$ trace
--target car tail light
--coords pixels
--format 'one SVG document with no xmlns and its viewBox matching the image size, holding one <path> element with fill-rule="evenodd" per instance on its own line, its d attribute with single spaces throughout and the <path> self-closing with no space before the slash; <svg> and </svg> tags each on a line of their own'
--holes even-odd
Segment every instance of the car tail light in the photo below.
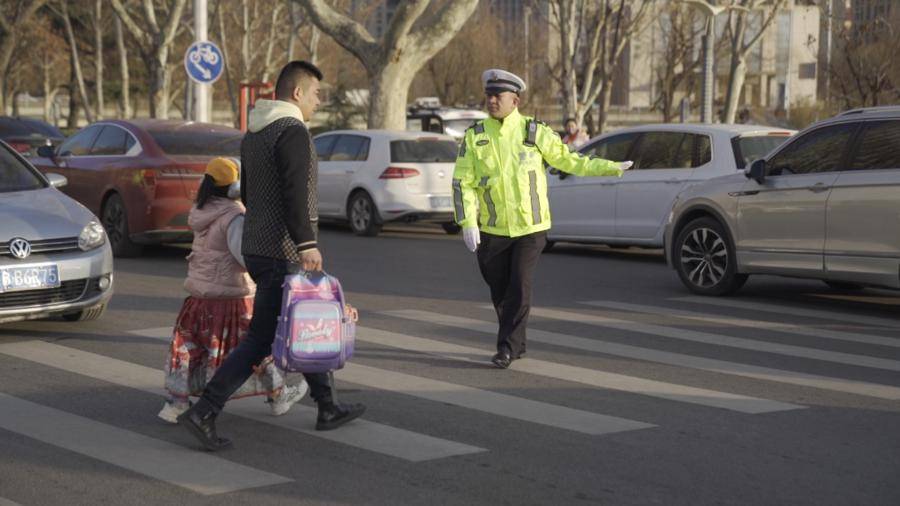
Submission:
<svg viewBox="0 0 900 506">
<path fill-rule="evenodd" d="M 9 146 L 19 153 L 21 154 L 28 153 L 31 149 L 31 144 L 23 142 L 18 142 L 12 141 L 14 142 L 9 142 Z"/>
<path fill-rule="evenodd" d="M 420 173 L 417 169 L 411 168 L 392 167 L 388 167 L 379 177 L 379 179 L 400 179 L 414 177 L 420 175 Z"/>
<path fill-rule="evenodd" d="M 156 171 L 152 169 L 144 169 L 140 171 L 141 180 L 145 186 L 152 186 L 156 184 Z"/>
</svg>

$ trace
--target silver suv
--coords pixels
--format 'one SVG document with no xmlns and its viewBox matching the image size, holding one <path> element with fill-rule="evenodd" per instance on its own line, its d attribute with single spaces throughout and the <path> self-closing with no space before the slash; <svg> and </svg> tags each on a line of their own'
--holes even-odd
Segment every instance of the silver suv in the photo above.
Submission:
<svg viewBox="0 0 900 506">
<path fill-rule="evenodd" d="M 900 289 L 900 106 L 850 110 L 806 129 L 762 159 L 754 161 L 743 173 L 713 179 L 685 189 L 675 201 L 667 223 L 665 239 L 667 261 L 691 292 L 707 295 L 724 295 L 738 290 L 750 274 L 768 274 L 819 279 L 835 289 L 849 290 L 872 286 Z"/>
<path fill-rule="evenodd" d="M 10 321 L 60 315 L 69 320 L 93 320 L 101 316 L 112 294 L 113 272 L 112 253 L 103 227 L 91 212 L 56 188 L 66 184 L 66 178 L 57 174 L 48 174 L 46 178 L 7 145 L 0 140 L 0 323 Z"/>
</svg>

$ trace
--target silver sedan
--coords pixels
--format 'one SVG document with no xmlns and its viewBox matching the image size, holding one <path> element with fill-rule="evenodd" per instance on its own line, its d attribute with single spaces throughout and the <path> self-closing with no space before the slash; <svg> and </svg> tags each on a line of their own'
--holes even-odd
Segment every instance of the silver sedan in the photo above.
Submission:
<svg viewBox="0 0 900 506">
<path fill-rule="evenodd" d="M 101 316 L 112 294 L 113 274 L 113 258 L 103 227 L 90 211 L 56 189 L 66 184 L 66 178 L 55 173 L 44 177 L 5 143 L 0 142 L 0 322 L 40 318 L 59 315 L 69 320 L 93 320 Z"/>
</svg>

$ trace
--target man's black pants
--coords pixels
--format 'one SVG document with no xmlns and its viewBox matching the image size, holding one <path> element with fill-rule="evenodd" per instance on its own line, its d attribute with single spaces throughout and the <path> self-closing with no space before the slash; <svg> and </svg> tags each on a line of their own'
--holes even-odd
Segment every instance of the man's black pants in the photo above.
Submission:
<svg viewBox="0 0 900 506">
<path fill-rule="evenodd" d="M 202 395 L 202 399 L 207 401 L 216 412 L 221 411 L 229 397 L 253 374 L 253 367 L 259 365 L 263 359 L 270 355 L 282 302 L 282 284 L 286 274 L 300 272 L 300 266 L 283 260 L 258 256 L 244 256 L 247 271 L 257 286 L 254 302 L 253 314 L 247 335 L 237 347 L 233 349 L 208 383 Z M 329 375 L 325 373 L 303 374 L 310 388 L 310 395 L 318 403 L 330 403 L 333 398 Z"/>
<path fill-rule="evenodd" d="M 540 255 L 546 243 L 546 232 L 539 232 L 533 234 L 512 238 L 481 233 L 481 243 L 476 253 L 481 273 L 490 288 L 492 301 L 498 317 L 499 325 L 497 340 L 497 349 L 507 348 L 514 359 L 526 351 L 526 328 L 531 302 L 533 274 Z"/>
</svg>

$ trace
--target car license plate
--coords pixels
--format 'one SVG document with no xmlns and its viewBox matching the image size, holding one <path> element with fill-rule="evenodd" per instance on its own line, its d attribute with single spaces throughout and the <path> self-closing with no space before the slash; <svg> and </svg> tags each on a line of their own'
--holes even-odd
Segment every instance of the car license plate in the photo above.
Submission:
<svg viewBox="0 0 900 506">
<path fill-rule="evenodd" d="M 60 287 L 60 282 L 58 270 L 58 266 L 54 264 L 45 264 L 43 265 L 35 265 L 16 267 L 4 267 L 0 268 L 0 292 L 6 292 L 24 290 L 30 290 L 52 288 Z"/>
<path fill-rule="evenodd" d="M 430 197 L 431 208 L 443 209 L 452 207 L 452 201 L 451 197 Z"/>
</svg>

